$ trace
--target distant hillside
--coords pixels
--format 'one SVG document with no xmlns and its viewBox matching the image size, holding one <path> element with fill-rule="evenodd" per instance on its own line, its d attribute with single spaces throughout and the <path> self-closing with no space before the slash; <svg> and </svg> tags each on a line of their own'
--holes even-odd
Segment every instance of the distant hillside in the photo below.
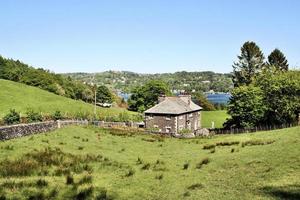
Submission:
<svg viewBox="0 0 300 200">
<path fill-rule="evenodd" d="M 15 109 L 19 112 L 24 115 L 29 108 L 44 114 L 51 114 L 58 110 L 62 112 L 66 116 L 74 117 L 89 116 L 87 117 L 93 116 L 93 105 L 78 100 L 74 100 L 51 93 L 41 89 L 10 81 L 0 79 L 0 119 L 11 109 Z M 118 117 L 119 114 L 125 112 L 132 116 L 136 114 L 120 108 L 101 108 L 97 107 L 97 116 L 103 119 L 110 117 Z"/>
<path fill-rule="evenodd" d="M 212 90 L 219 92 L 229 92 L 233 86 L 231 79 L 231 75 L 227 74 L 215 73 L 210 71 L 200 72 L 184 72 L 186 71 L 172 73 L 152 74 L 141 74 L 132 72 L 124 71 L 105 71 L 107 72 L 95 73 L 95 79 L 98 84 L 104 84 L 112 88 L 121 90 L 125 92 L 129 92 L 135 87 L 142 84 L 151 79 L 161 79 L 167 82 L 170 86 L 172 90 L 183 90 L 186 92 L 199 91 L 206 92 Z M 71 77 L 73 79 L 82 81 L 87 82 L 91 82 L 93 79 L 94 73 L 68 73 L 63 75 L 67 77 Z"/>
<path fill-rule="evenodd" d="M 56 94 L 74 99 L 78 99 L 82 100 L 86 102 L 92 102 L 94 97 L 93 92 L 91 86 L 81 83 L 83 82 L 73 80 L 69 77 L 65 77 L 58 74 L 53 73 L 47 70 L 40 68 L 34 68 L 17 60 L 2 58 L 4 57 L 0 56 L 0 79 L 4 79 L 26 84 L 27 85 L 34 86 L 48 91 Z"/>
</svg>

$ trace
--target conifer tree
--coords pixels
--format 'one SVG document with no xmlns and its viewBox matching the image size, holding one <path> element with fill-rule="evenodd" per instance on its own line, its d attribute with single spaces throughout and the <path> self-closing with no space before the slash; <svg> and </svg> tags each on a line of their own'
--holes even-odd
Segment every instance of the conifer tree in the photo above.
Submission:
<svg viewBox="0 0 300 200">
<path fill-rule="evenodd" d="M 288 62 L 284 54 L 278 49 L 274 49 L 268 57 L 268 66 L 273 66 L 282 71 L 288 71 L 288 66 L 289 68 Z"/>
<path fill-rule="evenodd" d="M 241 48 L 241 53 L 238 57 L 238 61 L 233 64 L 233 82 L 235 87 L 237 87 L 243 85 L 249 85 L 252 81 L 255 75 L 260 71 L 261 71 L 264 65 L 264 56 L 262 52 L 255 42 L 250 41 L 246 41 Z"/>
</svg>

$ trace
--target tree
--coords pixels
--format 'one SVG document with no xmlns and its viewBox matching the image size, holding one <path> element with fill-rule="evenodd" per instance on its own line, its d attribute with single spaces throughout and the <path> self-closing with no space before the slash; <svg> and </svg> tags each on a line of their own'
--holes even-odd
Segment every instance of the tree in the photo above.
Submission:
<svg viewBox="0 0 300 200">
<path fill-rule="evenodd" d="M 293 71 L 283 72 L 279 71 L 275 72 L 271 71 L 266 71 L 257 77 L 254 83 L 258 87 L 260 87 L 263 92 L 264 96 L 264 104 L 267 108 L 264 116 L 263 123 L 269 125 L 279 125 L 284 124 L 295 123 L 300 112 L 300 71 Z"/>
<path fill-rule="evenodd" d="M 155 105 L 158 101 L 158 97 L 163 94 L 166 95 L 171 95 L 169 87 L 164 81 L 158 80 L 152 80 L 148 82 L 143 86 L 137 87 L 132 91 L 132 95 L 128 101 L 129 109 L 135 111 L 143 112 L 147 109 Z"/>
<path fill-rule="evenodd" d="M 285 56 L 280 50 L 276 48 L 276 49 L 272 51 L 270 55 L 268 57 L 268 63 L 266 63 L 270 66 L 273 66 L 277 68 L 279 70 L 284 71 L 288 71 L 288 66 L 289 68 L 288 62 Z"/>
<path fill-rule="evenodd" d="M 260 124 L 260 123 L 264 117 L 265 112 L 266 108 L 263 99 L 263 91 L 259 87 L 255 87 L 251 85 L 252 86 L 241 86 L 234 89 L 228 105 L 228 113 L 231 117 L 225 124 L 225 128 L 250 128 Z"/>
<path fill-rule="evenodd" d="M 96 95 L 97 97 L 97 102 L 102 103 L 112 103 L 113 101 L 113 96 L 109 89 L 106 86 L 102 85 L 103 86 L 99 86 L 97 89 Z"/>
<path fill-rule="evenodd" d="M 208 101 L 206 97 L 202 94 L 201 93 L 197 93 L 193 95 L 193 101 L 198 105 L 202 107 L 204 111 L 212 111 L 216 110 L 213 104 Z"/>
<path fill-rule="evenodd" d="M 233 64 L 233 82 L 235 87 L 237 87 L 243 85 L 248 85 L 252 82 L 254 77 L 262 68 L 264 64 L 264 56 L 262 52 L 258 46 L 253 42 L 249 41 L 245 43 L 244 43 L 242 47 L 241 48 L 241 53 L 238 57 L 238 61 Z"/>
</svg>

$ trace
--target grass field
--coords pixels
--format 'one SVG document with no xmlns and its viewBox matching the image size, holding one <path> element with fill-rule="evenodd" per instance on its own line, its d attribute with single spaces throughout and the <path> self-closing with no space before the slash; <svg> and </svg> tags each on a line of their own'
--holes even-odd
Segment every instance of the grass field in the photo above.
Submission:
<svg viewBox="0 0 300 200">
<path fill-rule="evenodd" d="M 28 109 L 32 109 L 36 111 L 41 112 L 45 114 L 52 114 L 57 110 L 61 111 L 64 115 L 68 116 L 85 115 L 93 115 L 93 105 L 80 101 L 73 100 L 65 97 L 59 96 L 41 89 L 10 81 L 0 79 L 0 119 L 11 109 L 15 109 L 23 115 Z M 112 116 L 116 116 L 120 113 L 127 112 L 125 113 L 135 114 L 120 108 L 97 108 L 97 114 L 102 117 Z"/>
<path fill-rule="evenodd" d="M 267 132 L 261 132 L 248 134 L 215 136 L 211 138 L 195 139 L 185 139 L 165 138 L 131 132 L 107 130 L 91 127 L 68 127 L 49 133 L 25 137 L 0 143 L 0 198 L 17 199 L 89 199 L 144 199 L 265 199 L 300 199 L 300 127 Z"/>
<path fill-rule="evenodd" d="M 226 112 L 228 111 L 224 110 L 218 110 L 216 111 L 201 111 L 202 115 L 201 117 L 202 127 L 207 128 L 211 128 L 212 120 L 215 124 L 215 128 L 220 128 L 224 125 L 223 124 L 229 116 Z"/>
</svg>

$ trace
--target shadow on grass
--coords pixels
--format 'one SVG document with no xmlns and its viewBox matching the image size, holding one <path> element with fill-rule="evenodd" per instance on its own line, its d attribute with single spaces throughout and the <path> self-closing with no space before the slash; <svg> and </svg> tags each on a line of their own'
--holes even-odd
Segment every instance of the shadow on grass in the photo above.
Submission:
<svg viewBox="0 0 300 200">
<path fill-rule="evenodd" d="M 278 187 L 274 187 L 270 186 L 264 187 L 261 189 L 262 192 L 273 197 L 277 199 L 297 200 L 299 200 L 300 198 L 300 185 L 296 184 L 294 185 L 290 185 Z"/>
</svg>

